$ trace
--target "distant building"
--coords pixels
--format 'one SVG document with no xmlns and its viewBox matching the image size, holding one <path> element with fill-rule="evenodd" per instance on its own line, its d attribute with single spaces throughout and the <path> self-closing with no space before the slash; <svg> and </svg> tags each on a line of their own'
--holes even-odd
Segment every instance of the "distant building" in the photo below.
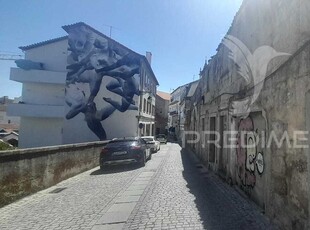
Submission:
<svg viewBox="0 0 310 230">
<path fill-rule="evenodd" d="M 4 96 L 0 98 L 0 141 L 4 142 L 13 146 L 17 147 L 18 145 L 19 134 L 18 133 L 19 131 L 20 117 L 15 116 L 11 116 L 7 114 L 7 109 L 10 103 L 17 103 L 22 99 L 20 98 L 9 99 L 8 96 Z"/>
<path fill-rule="evenodd" d="M 170 134 L 175 135 L 177 139 L 181 140 L 181 135 L 184 130 L 184 123 L 185 121 L 183 112 L 184 113 L 185 109 L 182 102 L 188 97 L 188 94 L 192 95 L 195 91 L 198 83 L 198 81 L 194 81 L 187 84 L 180 86 L 171 93 L 171 98 L 169 106 L 169 118 L 168 116 L 169 124 L 169 130 Z"/>
<path fill-rule="evenodd" d="M 12 131 L 14 130 L 6 129 L 0 129 L 0 141 L 4 142 L 15 147 L 19 146 L 18 145 L 18 142 L 19 136 L 18 132 Z"/>
<path fill-rule="evenodd" d="M 147 58 L 133 51 L 84 23 L 78 23 L 62 27 L 69 35 L 27 46 L 20 47 L 25 53 L 25 60 L 17 61 L 18 68 L 11 68 L 11 80 L 23 83 L 22 103 L 9 105 L 9 114 L 21 116 L 19 144 L 21 148 L 35 147 L 94 141 L 126 136 L 149 135 L 155 133 L 155 99 L 158 82 L 150 65 L 151 53 L 147 51 Z"/>
<path fill-rule="evenodd" d="M 20 123 L 20 117 L 16 116 L 11 116 L 7 114 L 7 109 L 9 104 L 19 102 L 20 98 L 9 99 L 8 96 L 4 96 L 0 98 L 0 129 L 1 127 L 2 129 L 1 125 L 10 125 L 10 124 L 14 126 L 14 129 L 18 129 L 18 127 Z"/>
<path fill-rule="evenodd" d="M 168 134 L 168 116 L 170 99 L 171 97 L 169 93 L 161 92 L 162 91 L 157 91 L 156 99 L 155 114 L 155 119 L 156 135 L 159 134 Z"/>
</svg>

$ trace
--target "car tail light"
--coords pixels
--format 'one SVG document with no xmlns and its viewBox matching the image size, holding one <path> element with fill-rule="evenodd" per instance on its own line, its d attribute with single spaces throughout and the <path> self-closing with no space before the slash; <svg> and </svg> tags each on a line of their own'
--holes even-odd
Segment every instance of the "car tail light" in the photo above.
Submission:
<svg viewBox="0 0 310 230">
<path fill-rule="evenodd" d="M 141 159 L 139 158 L 143 157 L 139 154 L 135 154 L 135 158 Z"/>
<path fill-rule="evenodd" d="M 102 155 L 108 153 L 108 149 L 102 148 L 104 149 L 102 149 L 100 154 Z"/>
</svg>

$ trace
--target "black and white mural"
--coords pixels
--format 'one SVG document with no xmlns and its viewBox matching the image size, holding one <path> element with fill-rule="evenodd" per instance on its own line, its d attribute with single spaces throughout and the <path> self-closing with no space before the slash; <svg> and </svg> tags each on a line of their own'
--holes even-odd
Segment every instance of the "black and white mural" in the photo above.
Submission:
<svg viewBox="0 0 310 230">
<path fill-rule="evenodd" d="M 115 42 L 96 33 L 90 29 L 84 26 L 70 28 L 68 31 L 68 38 L 69 45 L 66 86 L 66 102 L 70 109 L 66 115 L 66 119 L 72 119 L 79 114 L 83 114 L 88 127 L 100 140 L 105 140 L 107 136 L 105 129 L 102 124 L 102 121 L 112 116 L 115 111 L 123 113 L 129 110 L 138 110 L 138 106 L 134 99 L 134 97 L 139 95 L 139 80 L 138 76 L 140 67 L 140 56 L 131 52 Z M 109 97 L 98 93 L 103 91 L 102 87 L 105 87 L 107 91 L 111 92 Z M 108 84 L 102 84 L 104 78 L 109 78 Z M 119 97 L 111 97 L 111 93 Z"/>
</svg>

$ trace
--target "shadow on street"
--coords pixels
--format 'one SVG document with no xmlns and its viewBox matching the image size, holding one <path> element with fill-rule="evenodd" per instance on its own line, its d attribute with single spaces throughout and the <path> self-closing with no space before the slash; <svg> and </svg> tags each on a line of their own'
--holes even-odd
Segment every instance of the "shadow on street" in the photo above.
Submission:
<svg viewBox="0 0 310 230">
<path fill-rule="evenodd" d="M 131 165 L 127 164 L 129 165 L 120 165 L 108 166 L 104 169 L 99 169 L 95 171 L 94 171 L 89 175 L 97 175 L 108 174 L 112 174 L 123 173 L 121 172 L 136 170 L 140 168 L 139 166 L 133 164 Z"/>
<path fill-rule="evenodd" d="M 195 197 L 195 203 L 203 223 L 204 229 L 213 230 L 237 230 L 248 229 L 255 230 L 276 229 L 269 226 L 271 225 L 264 216 L 248 201 L 242 197 L 231 187 L 220 180 L 213 174 L 209 173 L 201 174 L 186 150 L 182 149 L 181 153 L 184 170 L 183 173 L 183 177 L 188 182 L 187 186 Z"/>
</svg>

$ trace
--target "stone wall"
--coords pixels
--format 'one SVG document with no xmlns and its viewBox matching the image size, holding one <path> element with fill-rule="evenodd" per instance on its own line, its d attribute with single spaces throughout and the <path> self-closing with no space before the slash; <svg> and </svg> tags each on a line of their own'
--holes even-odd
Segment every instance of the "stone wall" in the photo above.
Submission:
<svg viewBox="0 0 310 230">
<path fill-rule="evenodd" d="M 68 145 L 38 148 L 16 150 L 10 151 L 0 151 L 0 207 L 25 196 L 54 185 L 61 181 L 85 171 L 93 168 L 99 165 L 99 155 L 102 148 L 107 142 L 94 142 L 92 143 L 88 143 Z"/>
<path fill-rule="evenodd" d="M 309 209 L 310 203 L 309 174 L 309 149 L 289 147 L 295 143 L 294 131 L 309 131 L 309 109 L 305 107 L 310 102 L 305 99 L 310 90 L 310 26 L 310 17 L 307 12 L 310 8 L 310 2 L 306 0 L 287 1 L 279 0 L 265 0 L 257 1 L 245 0 L 241 8 L 237 14 L 227 35 L 232 36 L 239 41 L 241 50 L 251 53 L 252 62 L 259 66 L 250 65 L 250 71 L 258 71 L 266 68 L 264 78 L 259 81 L 252 76 L 258 73 L 253 72 L 249 82 L 239 73 L 243 63 L 241 59 L 234 59 L 232 55 L 239 51 L 224 44 L 219 45 L 217 54 L 210 59 L 201 72 L 201 78 L 195 94 L 192 98 L 188 116 L 189 122 L 186 130 L 199 132 L 201 138 L 200 142 L 188 145 L 210 169 L 216 172 L 230 183 L 235 185 L 242 189 L 272 220 L 280 225 L 282 229 L 309 229 Z M 279 141 L 286 134 L 288 142 L 279 147 L 273 141 L 269 147 L 267 143 L 256 148 L 213 148 L 208 145 L 204 145 L 203 134 L 205 130 L 212 131 L 236 131 L 236 138 L 242 129 L 253 132 L 252 139 L 269 140 L 272 132 Z M 249 108 L 249 114 L 243 113 L 234 110 L 234 102 L 243 100 L 252 97 L 261 83 L 262 87 L 255 101 Z M 272 50 L 279 52 L 284 52 L 291 55 L 283 55 L 270 59 L 266 54 Z M 267 136 L 261 136 L 262 130 Z M 298 144 L 306 144 L 300 140 Z M 301 134 L 298 138 L 304 138 Z"/>
</svg>

